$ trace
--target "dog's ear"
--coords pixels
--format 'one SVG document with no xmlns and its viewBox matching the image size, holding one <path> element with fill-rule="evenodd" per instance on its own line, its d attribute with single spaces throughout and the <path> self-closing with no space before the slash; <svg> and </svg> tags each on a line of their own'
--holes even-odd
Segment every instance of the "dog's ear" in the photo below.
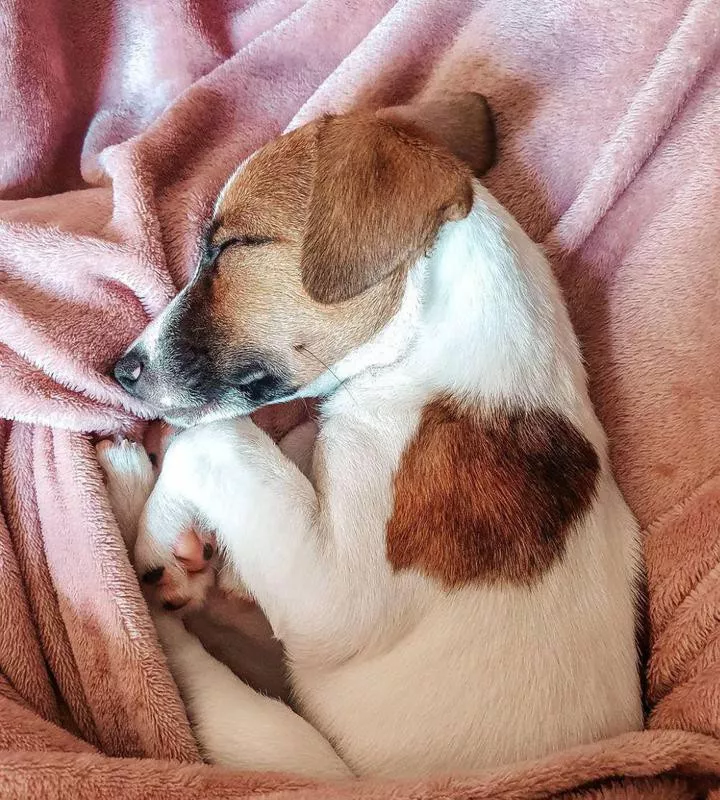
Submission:
<svg viewBox="0 0 720 800">
<path fill-rule="evenodd" d="M 447 221 L 466 217 L 472 205 L 471 171 L 459 159 L 430 139 L 410 120 L 381 118 L 373 114 L 326 118 L 316 123 L 316 168 L 302 249 L 301 267 L 303 283 L 311 298 L 323 303 L 334 303 L 349 299 L 381 281 L 401 267 L 409 267 L 431 244 L 440 225 Z"/>
<path fill-rule="evenodd" d="M 377 112 L 380 118 L 401 123 L 411 123 L 431 140 L 440 144 L 469 165 L 477 176 L 482 176 L 493 165 L 496 155 L 496 139 L 494 123 L 490 109 L 485 97 L 475 92 L 464 92 L 442 98 L 415 102 L 405 105 L 386 108 Z"/>
</svg>

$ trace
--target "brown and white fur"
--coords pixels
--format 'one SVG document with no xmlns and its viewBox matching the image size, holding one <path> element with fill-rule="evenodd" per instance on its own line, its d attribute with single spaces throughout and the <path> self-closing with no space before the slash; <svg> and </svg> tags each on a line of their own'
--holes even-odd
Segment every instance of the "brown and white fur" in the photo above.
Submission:
<svg viewBox="0 0 720 800">
<path fill-rule="evenodd" d="M 137 569 L 171 607 L 202 600 L 215 562 L 186 551 L 191 528 L 214 535 L 223 561 L 223 584 L 252 594 L 284 646 L 298 715 L 276 701 L 256 694 L 210 657 L 177 620 L 161 616 L 159 627 L 202 745 L 211 760 L 245 768 L 294 770 L 316 775 L 405 776 L 471 770 L 527 759 L 642 727 L 642 714 L 635 639 L 638 528 L 611 475 L 606 439 L 589 400 L 580 350 L 549 263 L 516 223 L 459 160 L 458 130 L 485 137 L 479 100 L 464 96 L 429 106 L 324 118 L 277 139 L 239 167 L 218 198 L 203 258 L 194 279 L 118 364 L 115 374 L 130 391 L 156 404 L 168 420 L 190 426 L 173 440 L 140 522 L 135 554 Z M 244 414 L 268 402 L 324 394 L 318 433 L 303 425 L 277 445 Z M 112 453 L 102 456 L 113 483 Z"/>
</svg>

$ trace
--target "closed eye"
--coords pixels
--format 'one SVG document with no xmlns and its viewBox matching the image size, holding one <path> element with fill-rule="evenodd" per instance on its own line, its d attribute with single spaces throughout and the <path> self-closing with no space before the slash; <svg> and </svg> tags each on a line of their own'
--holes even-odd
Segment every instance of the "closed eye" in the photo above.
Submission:
<svg viewBox="0 0 720 800">
<path fill-rule="evenodd" d="M 213 243 L 209 237 L 209 234 L 206 234 L 195 273 L 195 277 L 205 270 L 212 269 L 221 253 L 231 247 L 259 247 L 275 241 L 270 237 L 247 235 L 230 237 L 218 243 Z"/>
<path fill-rule="evenodd" d="M 213 248 L 218 254 L 230 247 L 236 246 L 251 247 L 256 247 L 268 244 L 273 241 L 271 237 L 255 236 L 249 235 L 231 237 L 221 242 L 216 244 Z"/>
</svg>

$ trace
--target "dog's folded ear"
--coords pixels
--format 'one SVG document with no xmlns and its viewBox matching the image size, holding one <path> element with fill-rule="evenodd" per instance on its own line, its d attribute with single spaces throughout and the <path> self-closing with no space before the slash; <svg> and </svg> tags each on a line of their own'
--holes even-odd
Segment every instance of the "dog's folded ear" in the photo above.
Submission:
<svg viewBox="0 0 720 800">
<path fill-rule="evenodd" d="M 488 170 L 495 156 L 494 126 L 486 100 L 481 95 L 471 92 L 384 109 L 375 113 L 326 118 L 315 124 L 315 171 L 301 265 L 304 286 L 312 298 L 323 303 L 342 302 L 368 289 L 421 255 L 444 222 L 466 216 L 472 204 L 471 171 L 480 174 Z"/>
<path fill-rule="evenodd" d="M 342 117 L 327 117 L 316 124 L 315 149 L 315 171 L 302 250 L 301 266 L 303 285 L 311 298 L 323 303 L 337 303 L 358 295 L 403 268 L 408 269 L 433 242 L 439 228 L 443 223 L 464 218 L 470 211 L 473 202 L 472 175 L 468 166 L 417 128 L 415 121 L 378 118 L 377 114 L 359 114 Z"/>
<path fill-rule="evenodd" d="M 496 154 L 496 140 L 494 123 L 489 106 L 484 96 L 474 92 L 463 92 L 436 99 L 413 102 L 409 104 L 382 109 L 376 113 L 379 118 L 401 124 L 410 124 L 419 132 L 447 149 L 470 166 L 476 175 L 480 176 L 487 172 L 494 162 Z"/>
<path fill-rule="evenodd" d="M 480 174 L 488 169 L 495 156 L 494 126 L 487 103 L 481 95 L 469 92 L 443 98 L 384 109 L 374 114 L 326 118 L 317 124 L 315 144 L 315 174 L 301 264 L 304 284 L 311 297 L 325 303 L 340 302 L 361 293 L 419 256 L 430 245 L 441 223 L 466 216 L 473 202 L 469 168 Z"/>
</svg>

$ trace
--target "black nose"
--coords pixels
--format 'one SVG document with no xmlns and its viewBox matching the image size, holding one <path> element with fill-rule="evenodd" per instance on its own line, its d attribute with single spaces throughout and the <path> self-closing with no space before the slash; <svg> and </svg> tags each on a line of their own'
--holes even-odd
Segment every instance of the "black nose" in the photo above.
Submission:
<svg viewBox="0 0 720 800">
<path fill-rule="evenodd" d="M 145 365 L 142 354 L 133 349 L 120 358 L 116 363 L 113 369 L 113 373 L 116 380 L 130 393 L 134 393 L 138 381 L 143 372 Z"/>
</svg>

